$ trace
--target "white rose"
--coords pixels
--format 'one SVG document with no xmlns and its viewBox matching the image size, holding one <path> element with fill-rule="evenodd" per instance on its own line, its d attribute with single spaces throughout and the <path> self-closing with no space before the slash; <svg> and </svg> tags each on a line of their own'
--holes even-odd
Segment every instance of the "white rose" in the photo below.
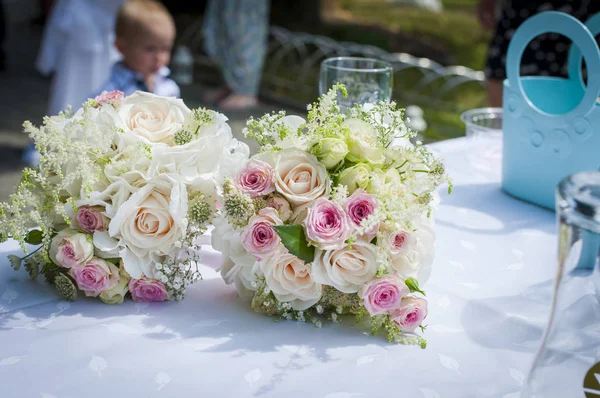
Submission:
<svg viewBox="0 0 600 398">
<path fill-rule="evenodd" d="M 295 148 L 291 148 L 280 151 L 277 155 L 275 162 L 275 183 L 277 192 L 284 196 L 293 206 L 299 206 L 311 202 L 320 197 L 329 195 L 330 189 L 330 181 L 325 167 L 313 156 Z"/>
<path fill-rule="evenodd" d="M 289 302 L 294 310 L 305 310 L 318 302 L 322 294 L 322 285 L 317 283 L 313 277 L 311 269 L 312 264 L 305 264 L 304 261 L 289 253 L 284 252 L 280 252 L 258 263 L 261 272 L 264 276 L 267 285 L 279 301 Z"/>
<path fill-rule="evenodd" d="M 390 168 L 384 172 L 380 169 L 376 169 L 372 172 L 370 180 L 366 188 L 366 192 L 373 194 L 378 194 L 382 195 L 391 190 L 393 190 L 397 187 L 402 185 L 400 175 L 396 169 Z"/>
<path fill-rule="evenodd" d="M 118 112 L 126 131 L 130 132 L 144 142 L 152 144 L 163 143 L 170 146 L 174 145 L 174 135 L 187 126 L 191 124 L 190 116 L 191 112 L 181 99 L 168 97 L 163 97 L 148 93 L 139 91 L 125 98 Z"/>
<path fill-rule="evenodd" d="M 100 300 L 107 304 L 114 305 L 123 303 L 125 297 L 129 290 L 128 285 L 130 277 L 121 265 L 121 267 L 119 270 L 119 282 L 113 288 L 103 292 L 99 296 Z"/>
<path fill-rule="evenodd" d="M 384 150 L 383 146 L 378 143 L 376 132 L 372 126 L 363 120 L 357 119 L 347 119 L 342 125 L 350 129 L 347 139 L 349 152 L 346 158 L 353 162 L 359 162 L 363 161 L 375 166 L 379 166 L 383 165 L 385 161 Z"/>
<path fill-rule="evenodd" d="M 86 263 L 93 257 L 94 251 L 91 236 L 83 233 L 79 233 L 69 228 L 59 232 L 52 240 L 50 246 L 49 255 L 53 262 L 62 267 L 69 269 Z"/>
<path fill-rule="evenodd" d="M 358 239 L 350 247 L 345 246 L 340 249 L 330 250 L 325 251 L 317 249 L 315 253 L 315 259 L 313 263 L 313 276 L 316 282 L 326 285 L 332 286 L 338 290 L 345 293 L 356 293 L 363 284 L 373 279 L 377 272 L 377 247 L 365 241 Z"/>
<path fill-rule="evenodd" d="M 239 297 L 247 301 L 252 300 L 255 291 L 257 287 L 256 282 L 256 275 L 254 271 L 255 258 L 244 249 L 241 242 L 241 229 L 236 230 L 229 224 L 225 218 L 220 217 L 213 220 L 214 228 L 211 233 L 211 243 L 214 249 L 222 253 L 222 263 L 218 270 L 226 284 L 235 284 Z"/>
<path fill-rule="evenodd" d="M 319 143 L 320 147 L 320 151 L 317 155 L 317 157 L 324 165 L 327 169 L 332 169 L 335 167 L 345 158 L 349 151 L 347 144 L 345 140 L 341 138 L 331 137 L 327 138 L 322 138 Z"/>
<path fill-rule="evenodd" d="M 370 165 L 365 163 L 359 163 L 351 167 L 344 169 L 339 175 L 338 184 L 345 185 L 348 189 L 348 193 L 351 194 L 357 189 L 366 189 L 370 182 L 372 173 L 372 169 Z"/>
<path fill-rule="evenodd" d="M 306 139 L 306 135 L 302 134 L 298 135 L 298 129 L 307 122 L 304 119 L 295 115 L 289 115 L 283 117 L 274 124 L 276 131 L 272 132 L 276 142 L 276 146 L 282 148 L 297 148 L 303 150 L 308 150 L 309 144 Z M 287 134 L 281 139 L 279 132 L 281 130 L 285 130 Z"/>
<path fill-rule="evenodd" d="M 399 254 L 391 256 L 391 262 L 392 268 L 398 271 L 403 278 L 415 277 L 422 286 L 429 278 L 431 274 L 431 270 L 434 257 L 434 249 L 435 233 L 432 227 L 429 223 L 416 221 L 413 225 L 414 231 L 409 238 L 405 249 Z"/>
<path fill-rule="evenodd" d="M 105 213 L 107 217 L 112 218 L 115 216 L 117 211 L 123 203 L 125 203 L 132 193 L 137 191 L 138 188 L 132 186 L 127 182 L 123 180 L 117 180 L 109 185 L 102 191 L 94 191 L 90 193 L 89 197 L 85 197 L 81 200 L 75 202 L 76 207 L 80 207 L 85 205 L 90 206 L 100 206 L 105 208 Z"/>
<path fill-rule="evenodd" d="M 150 255 L 166 255 L 172 252 L 176 242 L 181 240 L 185 235 L 187 227 L 188 196 L 185 186 L 182 181 L 174 179 L 167 175 L 161 175 L 149 181 L 147 185 L 137 191 L 124 203 L 120 206 L 115 216 L 110 222 L 108 232 L 111 237 L 119 240 L 120 256 L 123 260 L 124 267 L 133 278 L 138 279 L 145 275 L 149 277 L 153 276 L 153 261 Z"/>
</svg>

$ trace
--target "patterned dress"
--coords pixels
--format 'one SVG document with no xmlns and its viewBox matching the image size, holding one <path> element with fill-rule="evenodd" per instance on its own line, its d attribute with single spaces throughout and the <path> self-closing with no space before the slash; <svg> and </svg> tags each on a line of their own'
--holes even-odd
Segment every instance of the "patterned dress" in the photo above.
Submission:
<svg viewBox="0 0 600 398">
<path fill-rule="evenodd" d="M 258 92 L 267 43 L 269 8 L 270 4 L 269 0 L 211 0 L 208 5 L 203 30 L 205 41 L 205 50 L 221 68 L 227 86 L 236 94 L 256 95 Z"/>
<path fill-rule="evenodd" d="M 489 47 L 488 56 L 485 72 L 487 79 L 505 80 L 506 76 L 506 56 L 510 40 L 516 30 L 527 18 L 544 11 L 559 11 L 569 14 L 585 23 L 588 18 L 600 11 L 600 0 L 505 0 L 500 17 L 497 23 L 494 34 Z M 568 52 L 572 42 L 564 36 L 555 33 L 543 34 L 531 41 L 524 51 L 521 64 L 521 75 L 527 75 L 567 77 L 567 64 Z"/>
</svg>

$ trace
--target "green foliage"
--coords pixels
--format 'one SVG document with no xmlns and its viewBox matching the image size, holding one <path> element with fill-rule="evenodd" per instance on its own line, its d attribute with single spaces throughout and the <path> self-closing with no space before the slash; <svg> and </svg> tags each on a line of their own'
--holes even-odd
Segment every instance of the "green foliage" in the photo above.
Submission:
<svg viewBox="0 0 600 398">
<path fill-rule="evenodd" d="M 38 245 L 42 243 L 43 238 L 43 234 L 41 230 L 34 229 L 36 230 L 34 230 L 29 231 L 29 232 L 25 238 L 25 242 L 29 244 L 36 245 Z"/>
<path fill-rule="evenodd" d="M 8 258 L 10 262 L 11 267 L 16 271 L 18 271 L 20 268 L 22 264 L 22 259 L 19 257 L 15 255 L 9 255 Z"/>
<path fill-rule="evenodd" d="M 273 226 L 273 227 L 280 237 L 283 244 L 291 253 L 307 263 L 314 261 L 314 254 L 315 250 L 313 246 L 309 246 L 305 236 L 304 230 L 300 224 L 291 224 L 289 225 L 285 225 Z"/>
</svg>

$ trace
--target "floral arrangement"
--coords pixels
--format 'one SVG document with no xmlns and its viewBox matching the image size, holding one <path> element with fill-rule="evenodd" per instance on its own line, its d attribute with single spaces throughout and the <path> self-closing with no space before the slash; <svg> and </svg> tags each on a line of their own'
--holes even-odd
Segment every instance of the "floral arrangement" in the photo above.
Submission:
<svg viewBox="0 0 600 398">
<path fill-rule="evenodd" d="M 224 181 L 222 214 L 213 220 L 212 244 L 224 255 L 220 273 L 227 283 L 234 283 L 240 296 L 248 300 L 255 311 L 282 318 L 313 322 L 319 328 L 324 320 L 339 321 L 343 314 L 354 314 L 359 321 L 368 314 L 373 334 L 384 328 L 390 341 L 425 346 L 425 340 L 416 332 L 427 315 L 427 301 L 421 287 L 429 276 L 433 257 L 432 215 L 437 199 L 437 186 L 449 181 L 442 164 L 420 142 L 410 143 L 415 134 L 410 130 L 396 104 L 383 102 L 354 107 L 344 116 L 335 102 L 338 90 L 345 94 L 344 85 L 336 85 L 316 103 L 308 106 L 307 120 L 280 112 L 249 120 L 243 134 L 255 139 L 261 147 L 259 153 L 249 158 L 235 176 Z"/>
<path fill-rule="evenodd" d="M 190 110 L 182 100 L 138 92 L 126 97 L 116 90 L 89 100 L 76 113 L 70 108 L 56 116 L 45 117 L 40 128 L 25 121 L 24 126 L 41 154 L 39 168 L 24 168 L 22 179 L 7 203 L 0 203 L 0 241 L 12 238 L 19 241 L 26 254 L 29 243 L 38 247 L 23 257 L 10 256 L 11 265 L 17 270 L 23 265 L 33 279 L 42 274 L 62 298 L 75 301 L 80 290 L 87 296 L 98 297 L 107 304 L 120 304 L 127 295 L 136 301 L 159 301 L 184 298 L 186 285 L 200 278 L 197 268 L 198 252 L 196 237 L 205 232 L 216 210 L 217 189 L 225 176 L 232 175 L 248 155 L 248 147 L 232 138 L 231 131 L 223 115 L 203 108 Z"/>
</svg>

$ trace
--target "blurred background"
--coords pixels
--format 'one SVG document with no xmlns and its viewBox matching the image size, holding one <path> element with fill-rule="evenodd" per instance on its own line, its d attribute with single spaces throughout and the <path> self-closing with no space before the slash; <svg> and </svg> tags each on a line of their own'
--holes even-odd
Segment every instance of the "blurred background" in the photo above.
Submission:
<svg viewBox="0 0 600 398">
<path fill-rule="evenodd" d="M 270 4 L 268 42 L 259 88 L 259 106 L 225 111 L 238 138 L 247 118 L 282 109 L 292 114 L 304 114 L 306 105 L 318 96 L 319 69 L 321 61 L 329 57 L 350 55 L 379 58 L 392 63 L 394 70 L 393 99 L 407 110 L 423 141 L 430 142 L 464 135 L 464 128 L 459 115 L 466 110 L 486 105 L 486 96 L 483 71 L 491 33 L 480 25 L 477 15 L 478 0 L 306 0 L 300 1 L 272 0 Z M 38 125 L 47 113 L 51 76 L 43 76 L 35 66 L 44 29 L 55 0 L 1 0 L 2 12 L 4 61 L 0 66 L 0 200 L 6 200 L 23 167 L 22 155 L 29 142 L 28 137 L 21 132 L 21 124 L 27 119 Z M 172 77 L 180 85 L 182 98 L 190 108 L 205 104 L 203 94 L 223 81 L 219 69 L 204 50 L 203 20 L 208 1 L 164 0 L 164 4 L 174 17 L 177 33 L 170 65 Z"/>
</svg>

